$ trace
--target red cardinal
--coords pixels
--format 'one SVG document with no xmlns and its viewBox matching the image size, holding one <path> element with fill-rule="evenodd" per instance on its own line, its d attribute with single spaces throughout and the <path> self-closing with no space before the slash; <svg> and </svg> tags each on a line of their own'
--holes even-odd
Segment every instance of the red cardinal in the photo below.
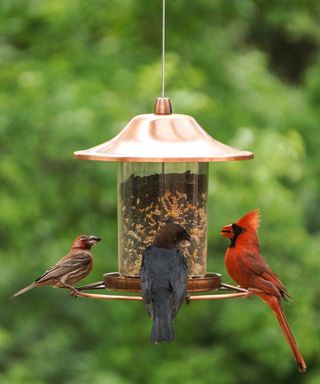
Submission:
<svg viewBox="0 0 320 384">
<path fill-rule="evenodd" d="M 280 280 L 265 261 L 260 253 L 260 246 L 257 231 L 259 226 L 260 218 L 259 210 L 257 209 L 244 216 L 235 223 L 221 228 L 221 235 L 230 239 L 231 243 L 226 252 L 225 259 L 225 263 L 227 271 L 233 280 L 237 282 L 242 287 L 248 289 L 261 298 L 272 310 L 275 314 L 285 337 L 291 349 L 300 372 L 306 371 L 306 364 L 298 348 L 286 318 L 283 312 L 281 304 L 282 299 L 286 300 L 290 298 L 286 289 Z"/>
<path fill-rule="evenodd" d="M 18 296 L 36 287 L 43 286 L 52 286 L 60 288 L 69 288 L 76 295 L 77 290 L 72 285 L 86 277 L 91 271 L 93 267 L 93 258 L 90 251 L 91 247 L 101 240 L 101 239 L 95 236 L 81 235 L 74 240 L 71 249 L 66 256 L 65 256 L 38 278 L 33 283 L 17 292 L 12 296 Z"/>
</svg>

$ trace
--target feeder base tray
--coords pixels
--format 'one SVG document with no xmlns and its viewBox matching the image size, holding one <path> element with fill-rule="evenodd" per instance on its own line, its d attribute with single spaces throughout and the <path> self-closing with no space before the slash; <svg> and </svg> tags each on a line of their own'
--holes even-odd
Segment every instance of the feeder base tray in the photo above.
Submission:
<svg viewBox="0 0 320 384">
<path fill-rule="evenodd" d="M 117 272 L 113 272 L 104 274 L 104 284 L 106 289 L 114 291 L 141 292 L 140 283 L 140 277 L 126 277 Z M 202 292 L 211 291 L 219 289 L 221 282 L 221 275 L 217 273 L 208 273 L 203 277 L 193 277 L 188 279 L 188 283 L 187 292 Z"/>
</svg>

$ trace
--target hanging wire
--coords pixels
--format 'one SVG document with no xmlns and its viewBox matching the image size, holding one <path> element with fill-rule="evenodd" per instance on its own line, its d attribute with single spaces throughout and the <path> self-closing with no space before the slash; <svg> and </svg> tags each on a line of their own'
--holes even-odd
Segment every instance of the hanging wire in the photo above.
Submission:
<svg viewBox="0 0 320 384">
<path fill-rule="evenodd" d="M 166 18 L 166 0 L 163 0 L 162 5 L 162 98 L 166 97 L 165 96 L 165 40 L 166 34 L 165 36 Z"/>
</svg>

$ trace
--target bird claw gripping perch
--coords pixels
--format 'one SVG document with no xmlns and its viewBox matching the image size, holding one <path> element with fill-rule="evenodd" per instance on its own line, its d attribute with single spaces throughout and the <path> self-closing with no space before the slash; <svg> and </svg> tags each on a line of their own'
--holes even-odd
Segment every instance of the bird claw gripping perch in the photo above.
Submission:
<svg viewBox="0 0 320 384">
<path fill-rule="evenodd" d="M 249 287 L 247 290 L 248 294 L 247 298 L 251 300 L 252 300 L 256 290 Z"/>
<path fill-rule="evenodd" d="M 70 295 L 71 297 L 76 298 L 79 296 L 80 296 L 80 292 L 75 288 L 71 288 L 73 289 L 70 289 Z"/>
</svg>

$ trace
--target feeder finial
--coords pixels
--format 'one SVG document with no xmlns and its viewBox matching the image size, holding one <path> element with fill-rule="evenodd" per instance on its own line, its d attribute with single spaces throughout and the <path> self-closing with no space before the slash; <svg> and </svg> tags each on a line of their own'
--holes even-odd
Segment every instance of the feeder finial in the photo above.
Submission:
<svg viewBox="0 0 320 384">
<path fill-rule="evenodd" d="M 159 115 L 168 115 L 172 114 L 172 106 L 170 98 L 162 97 L 161 98 L 157 98 L 156 101 L 154 108 L 154 114 Z"/>
</svg>

